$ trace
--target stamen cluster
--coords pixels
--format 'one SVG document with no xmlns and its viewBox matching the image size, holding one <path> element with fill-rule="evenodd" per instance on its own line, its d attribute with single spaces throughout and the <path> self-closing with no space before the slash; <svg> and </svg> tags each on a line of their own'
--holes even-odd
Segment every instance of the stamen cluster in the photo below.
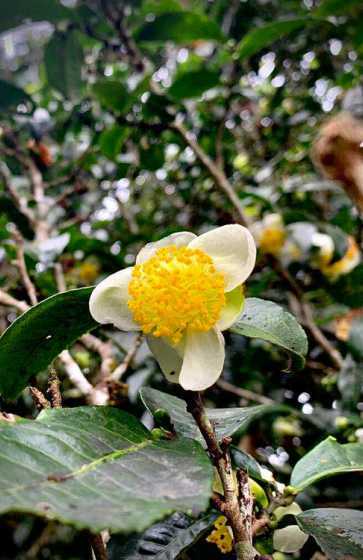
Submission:
<svg viewBox="0 0 363 560">
<path fill-rule="evenodd" d="M 221 310 L 225 303 L 223 274 L 217 271 L 211 258 L 201 250 L 184 247 L 168 246 L 158 250 L 155 255 L 145 262 L 134 267 L 131 280 L 128 288 L 130 297 L 128 304 L 134 319 L 140 326 L 143 332 L 158 337 L 168 337 L 173 344 L 177 344 L 187 329 L 198 331 L 208 331 L 215 325 L 219 318 Z"/>
</svg>

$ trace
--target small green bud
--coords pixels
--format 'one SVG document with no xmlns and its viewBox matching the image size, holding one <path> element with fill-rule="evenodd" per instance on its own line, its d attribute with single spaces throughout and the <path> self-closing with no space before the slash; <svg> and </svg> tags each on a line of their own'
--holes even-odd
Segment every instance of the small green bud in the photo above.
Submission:
<svg viewBox="0 0 363 560">
<path fill-rule="evenodd" d="M 348 427 L 349 423 L 349 419 L 343 416 L 339 416 L 335 418 L 335 426 L 340 429 L 342 430 Z"/>
</svg>

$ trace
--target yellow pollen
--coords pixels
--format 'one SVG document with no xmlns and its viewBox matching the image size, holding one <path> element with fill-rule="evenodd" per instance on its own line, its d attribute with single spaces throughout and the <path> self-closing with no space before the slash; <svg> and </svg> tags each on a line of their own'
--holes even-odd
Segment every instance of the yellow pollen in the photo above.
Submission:
<svg viewBox="0 0 363 560">
<path fill-rule="evenodd" d="M 266 227 L 263 231 L 261 237 L 259 241 L 259 245 L 262 252 L 278 256 L 285 242 L 286 234 L 283 228 L 275 227 Z"/>
<path fill-rule="evenodd" d="M 134 319 L 140 326 L 143 332 L 158 337 L 168 337 L 175 345 L 179 342 L 184 333 L 188 329 L 196 331 L 208 331 L 215 325 L 220 316 L 221 310 L 225 303 L 224 288 L 225 283 L 223 275 L 217 271 L 211 258 L 201 250 L 185 247 L 167 246 L 156 251 L 153 257 L 145 262 L 134 267 L 128 290 L 130 297 L 128 304 Z"/>
</svg>

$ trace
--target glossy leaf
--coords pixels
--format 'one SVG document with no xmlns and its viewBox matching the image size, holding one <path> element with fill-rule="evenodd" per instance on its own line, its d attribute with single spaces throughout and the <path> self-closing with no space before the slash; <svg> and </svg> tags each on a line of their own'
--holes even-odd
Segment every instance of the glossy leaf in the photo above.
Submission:
<svg viewBox="0 0 363 560">
<path fill-rule="evenodd" d="M 25 91 L 18 87 L 10 83 L 0 79 L 0 109 L 5 110 L 18 105 L 22 103 L 32 102 L 30 97 Z"/>
<path fill-rule="evenodd" d="M 102 105 L 109 109 L 118 113 L 123 113 L 129 106 L 130 96 L 125 87 L 121 82 L 114 80 L 108 80 L 99 80 L 93 87 L 93 93 Z"/>
<path fill-rule="evenodd" d="M 3 334 L 0 339 L 0 393 L 6 398 L 15 398 L 27 385 L 31 377 L 47 367 L 58 354 L 73 343 L 77 338 L 97 325 L 90 315 L 88 308 L 88 303 L 92 288 L 81 288 L 57 294 L 46 299 L 17 318 Z"/>
<path fill-rule="evenodd" d="M 48 21 L 53 22 L 68 18 L 73 13 L 55 0 L 13 0 L 8 2 L 3 2 L 1 7 L 0 32 L 20 25 L 26 20 L 37 21 Z"/>
<path fill-rule="evenodd" d="M 230 329 L 232 332 L 246 336 L 250 338 L 259 338 L 275 344 L 288 351 L 295 357 L 295 362 L 298 367 L 302 367 L 308 350 L 308 344 L 306 334 L 293 315 L 287 312 L 281 307 L 273 302 L 256 298 L 247 298 L 245 302 L 245 306 L 242 314 L 235 324 Z"/>
<path fill-rule="evenodd" d="M 178 435 L 192 438 L 204 442 L 198 428 L 191 415 L 187 412 L 185 401 L 176 397 L 148 387 L 140 390 L 140 395 L 144 404 L 152 414 L 161 409 L 165 410 L 169 413 L 171 421 Z M 266 414 L 283 411 L 287 408 L 282 405 L 260 405 L 244 408 L 212 409 L 207 409 L 208 416 L 213 422 L 218 439 L 220 440 L 225 436 L 230 436 L 242 429 L 246 429 L 250 422 Z"/>
<path fill-rule="evenodd" d="M 241 468 L 247 472 L 249 476 L 257 480 L 265 482 L 270 482 L 273 480 L 273 476 L 272 472 L 268 469 L 260 465 L 251 455 L 240 449 L 232 445 L 230 449 L 233 463 L 236 468 Z"/>
<path fill-rule="evenodd" d="M 165 13 L 157 16 L 153 21 L 145 23 L 137 32 L 135 38 L 139 41 L 155 41 L 159 42 L 168 41 L 172 41 L 179 44 L 189 43 L 200 39 L 221 41 L 223 37 L 218 25 L 213 21 L 201 14 L 184 11 Z"/>
<path fill-rule="evenodd" d="M 198 514 L 208 506 L 211 491 L 212 467 L 206 454 L 197 442 L 180 438 L 170 441 L 156 441 L 151 434 L 136 418 L 116 408 L 99 406 L 68 409 L 48 409 L 42 412 L 36 420 L 24 420 L 13 424 L 5 422 L 0 424 L 0 443 L 2 451 L 0 458 L 0 512 L 27 512 L 95 531 L 106 529 L 116 532 L 142 531 L 152 523 L 176 510 Z"/>
<path fill-rule="evenodd" d="M 207 90 L 217 86 L 219 83 L 219 73 L 215 71 L 200 68 L 200 69 L 183 73 L 175 79 L 168 91 L 169 95 L 176 100 L 186 99 L 199 97 Z"/>
<path fill-rule="evenodd" d="M 100 136 L 99 141 L 100 150 L 105 156 L 111 160 L 114 160 L 120 153 L 122 146 L 128 135 L 129 131 L 126 127 L 122 127 L 117 125 L 113 125 L 113 126 L 104 130 Z"/>
<path fill-rule="evenodd" d="M 291 479 L 291 485 L 300 490 L 301 490 L 323 478 L 339 474 L 363 470 L 363 446 L 358 443 L 340 444 L 332 437 L 328 437 L 304 456 L 295 466 L 292 472 Z"/>
<path fill-rule="evenodd" d="M 46 71 L 49 84 L 55 89 L 62 93 L 67 98 L 78 98 L 82 87 L 82 81 L 81 72 L 83 61 L 83 52 L 75 31 L 69 31 L 65 33 L 55 33 L 47 45 L 44 57 Z"/>
<path fill-rule="evenodd" d="M 245 59 L 257 53 L 264 48 L 268 47 L 276 41 L 284 37 L 290 33 L 306 25 L 308 19 L 304 18 L 293 18 L 295 19 L 290 19 L 278 21 L 261 26 L 251 31 L 243 37 L 237 48 L 240 59 Z"/>
<path fill-rule="evenodd" d="M 363 512 L 350 509 L 324 508 L 307 510 L 296 517 L 298 523 L 303 531 L 313 536 L 324 552 L 329 558 L 329 560 L 361 560 L 363 557 Z"/>
<path fill-rule="evenodd" d="M 163 521 L 154 525 L 145 531 L 141 536 L 136 535 L 128 539 L 125 544 L 119 544 L 120 537 L 116 536 L 112 538 L 108 549 L 110 560 L 147 560 L 151 558 L 153 560 L 167 560 L 178 558 L 180 554 L 190 548 L 194 543 L 205 535 L 210 529 L 218 515 L 214 513 L 208 515 L 196 521 L 181 513 L 176 513 Z"/>
</svg>

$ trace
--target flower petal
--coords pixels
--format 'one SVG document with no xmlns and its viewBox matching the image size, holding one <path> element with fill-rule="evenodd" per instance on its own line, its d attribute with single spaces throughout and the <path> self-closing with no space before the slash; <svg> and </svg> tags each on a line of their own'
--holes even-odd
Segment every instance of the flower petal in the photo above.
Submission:
<svg viewBox="0 0 363 560">
<path fill-rule="evenodd" d="M 238 286 L 238 287 L 231 291 L 225 294 L 226 299 L 226 303 L 221 312 L 221 315 L 216 325 L 217 328 L 222 331 L 227 329 L 235 323 L 243 308 L 245 299 L 244 296 L 244 292 L 242 286 Z"/>
<path fill-rule="evenodd" d="M 174 245 L 178 247 L 187 246 L 192 241 L 196 238 L 196 235 L 187 231 L 182 232 L 177 232 L 163 238 L 156 242 L 152 242 L 145 245 L 141 250 L 137 256 L 136 260 L 136 264 L 140 264 L 152 257 L 157 250 L 163 247 Z"/>
<path fill-rule="evenodd" d="M 186 337 L 183 362 L 179 378 L 179 382 L 182 387 L 187 390 L 198 391 L 204 390 L 214 384 L 222 373 L 225 355 L 224 342 L 224 338 L 220 331 L 212 329 L 207 332 L 199 332 L 191 331 L 187 333 Z"/>
<path fill-rule="evenodd" d="M 129 331 L 132 330 L 140 330 L 140 327 L 134 322 L 131 312 L 128 307 L 127 302 L 129 298 L 128 287 L 132 273 L 132 267 L 129 267 L 113 274 L 109 276 L 98 284 L 91 295 L 89 305 L 91 315 L 97 321 L 102 324 L 111 323 L 121 330 Z"/>
<path fill-rule="evenodd" d="M 251 273 L 254 267 L 256 258 L 256 248 L 254 240 L 247 228 L 237 224 L 232 224 L 220 227 L 205 233 L 193 240 L 189 245 L 190 248 L 198 248 L 205 251 L 212 259 L 217 270 L 224 274 L 225 280 L 225 291 L 228 292 L 244 282 Z"/>
<path fill-rule="evenodd" d="M 169 382 L 178 383 L 179 381 L 179 376 L 183 360 L 177 352 L 165 339 L 151 336 L 147 336 L 146 338 L 149 347 L 159 364 L 161 369 Z"/>
</svg>

